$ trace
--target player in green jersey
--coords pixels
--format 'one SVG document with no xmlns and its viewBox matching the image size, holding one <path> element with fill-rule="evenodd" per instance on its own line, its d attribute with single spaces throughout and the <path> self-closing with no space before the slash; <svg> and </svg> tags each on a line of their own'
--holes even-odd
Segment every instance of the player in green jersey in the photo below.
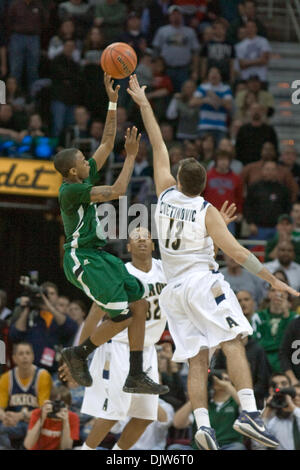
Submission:
<svg viewBox="0 0 300 470">
<path fill-rule="evenodd" d="M 102 310 L 108 314 L 109 318 L 96 328 L 92 335 L 79 346 L 63 349 L 62 355 L 75 381 L 81 385 L 90 386 L 92 381 L 87 364 L 87 357 L 92 351 L 127 327 L 130 347 L 130 369 L 123 391 L 134 393 L 160 394 L 168 392 L 168 387 L 155 383 L 143 371 L 143 349 L 147 303 L 143 298 L 147 295 L 149 289 L 136 278 L 128 273 L 122 261 L 102 249 L 106 243 L 97 214 L 97 203 L 117 199 L 126 193 L 138 151 L 140 138 L 135 127 L 127 130 L 125 138 L 126 159 L 120 175 L 112 186 L 96 186 L 99 172 L 113 148 L 116 131 L 116 112 L 119 86 L 114 89 L 112 78 L 105 74 L 104 82 L 109 99 L 109 106 L 104 130 L 100 146 L 90 160 L 86 160 L 82 152 L 74 148 L 63 150 L 54 157 L 55 169 L 60 172 L 64 179 L 59 191 L 59 200 L 66 238 L 64 261 L 64 271 L 68 280 L 77 287 L 83 290 Z"/>
</svg>

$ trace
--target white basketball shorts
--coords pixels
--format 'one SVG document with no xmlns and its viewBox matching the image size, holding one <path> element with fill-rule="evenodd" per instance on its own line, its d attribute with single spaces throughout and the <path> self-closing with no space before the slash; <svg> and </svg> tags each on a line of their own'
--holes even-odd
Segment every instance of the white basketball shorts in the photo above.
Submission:
<svg viewBox="0 0 300 470">
<path fill-rule="evenodd" d="M 81 412 L 94 417 L 112 420 L 125 420 L 128 416 L 142 419 L 153 420 L 157 420 L 158 404 L 158 396 L 146 394 L 132 394 L 123 392 L 122 389 L 129 371 L 129 348 L 128 344 L 115 341 L 112 341 L 101 346 L 96 349 L 89 369 L 93 380 L 92 386 L 85 389 Z M 154 346 L 144 347 L 143 358 L 143 369 L 154 381 L 158 382 L 158 375 L 157 354 Z"/>
<path fill-rule="evenodd" d="M 235 295 L 221 273 L 217 272 L 206 271 L 189 273 L 184 280 L 174 281 L 168 284 L 163 290 L 159 298 L 160 305 L 167 316 L 169 329 L 176 347 L 173 358 L 177 362 L 183 362 L 197 355 L 201 349 L 207 349 L 214 350 L 222 342 L 231 340 L 240 335 L 244 336 L 252 335 L 253 331 L 251 326 L 243 313 Z"/>
</svg>

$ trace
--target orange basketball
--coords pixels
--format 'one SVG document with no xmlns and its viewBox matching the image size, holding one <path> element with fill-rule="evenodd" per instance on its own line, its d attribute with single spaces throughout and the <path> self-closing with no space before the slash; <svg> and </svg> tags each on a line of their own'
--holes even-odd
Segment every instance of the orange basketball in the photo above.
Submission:
<svg viewBox="0 0 300 470">
<path fill-rule="evenodd" d="M 102 54 L 101 59 L 101 66 L 104 71 L 113 78 L 118 79 L 124 78 L 132 74 L 136 68 L 137 62 L 137 57 L 135 52 L 133 48 L 127 44 L 122 42 L 113 43 L 106 47 Z"/>
</svg>

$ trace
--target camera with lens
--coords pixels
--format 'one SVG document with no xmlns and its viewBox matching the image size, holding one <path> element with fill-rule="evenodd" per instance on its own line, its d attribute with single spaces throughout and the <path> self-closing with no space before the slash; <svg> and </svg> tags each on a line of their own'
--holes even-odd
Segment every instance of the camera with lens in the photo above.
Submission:
<svg viewBox="0 0 300 470">
<path fill-rule="evenodd" d="M 213 377 L 217 377 L 219 380 L 223 380 L 222 370 L 218 369 L 211 369 L 210 371 L 209 369 L 208 380 L 208 389 L 210 392 L 213 388 L 214 380 L 213 382 Z"/>
<path fill-rule="evenodd" d="M 57 418 L 56 414 L 62 409 L 66 407 L 65 402 L 62 400 L 55 400 L 51 402 L 52 406 L 52 412 L 48 413 L 47 416 L 49 418 Z"/>
<path fill-rule="evenodd" d="M 28 276 L 21 276 L 19 281 L 22 286 L 24 286 L 24 295 L 28 296 L 30 300 L 27 306 L 33 309 L 39 309 L 43 306 L 43 301 L 41 295 L 42 294 L 46 295 L 47 293 L 38 284 L 38 271 L 31 271 Z"/>
<path fill-rule="evenodd" d="M 295 398 L 296 395 L 295 390 L 293 387 L 287 387 L 285 388 L 274 388 L 274 394 L 271 401 L 270 400 L 269 407 L 270 407 L 276 410 L 280 410 L 288 406 L 287 399 L 286 401 L 286 397 L 288 394 L 291 398 Z"/>
</svg>

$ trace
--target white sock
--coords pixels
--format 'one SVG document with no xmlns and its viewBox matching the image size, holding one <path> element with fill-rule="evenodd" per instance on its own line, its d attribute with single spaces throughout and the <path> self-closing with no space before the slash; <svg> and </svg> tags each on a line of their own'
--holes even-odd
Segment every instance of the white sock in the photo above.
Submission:
<svg viewBox="0 0 300 470">
<path fill-rule="evenodd" d="M 117 442 L 112 449 L 113 450 L 124 450 L 120 448 L 117 444 Z"/>
<path fill-rule="evenodd" d="M 81 448 L 80 450 L 95 450 L 95 449 L 88 446 L 86 445 L 88 444 L 84 443 Z"/>
<path fill-rule="evenodd" d="M 251 412 L 257 411 L 257 407 L 253 389 L 242 389 L 237 392 L 240 402 L 242 410 L 246 411 Z"/>
<path fill-rule="evenodd" d="M 211 427 L 208 411 L 206 408 L 198 408 L 193 411 L 197 426 L 197 430 L 198 429 L 202 426 Z"/>
</svg>

